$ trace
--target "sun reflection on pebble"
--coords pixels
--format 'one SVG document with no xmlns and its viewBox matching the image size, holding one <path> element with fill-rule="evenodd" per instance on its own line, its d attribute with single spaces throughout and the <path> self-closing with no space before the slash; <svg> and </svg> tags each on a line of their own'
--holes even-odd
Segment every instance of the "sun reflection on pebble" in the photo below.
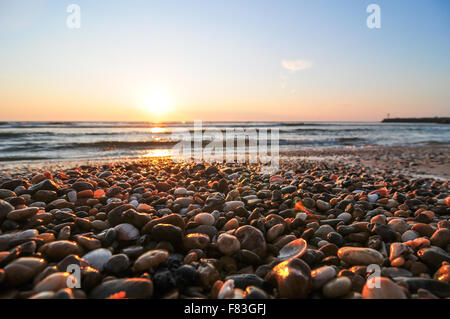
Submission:
<svg viewBox="0 0 450 319">
<path fill-rule="evenodd" d="M 288 277 L 290 273 L 289 268 L 287 265 L 288 261 L 286 261 L 277 265 L 274 270 L 280 277 L 284 278 Z"/>
</svg>

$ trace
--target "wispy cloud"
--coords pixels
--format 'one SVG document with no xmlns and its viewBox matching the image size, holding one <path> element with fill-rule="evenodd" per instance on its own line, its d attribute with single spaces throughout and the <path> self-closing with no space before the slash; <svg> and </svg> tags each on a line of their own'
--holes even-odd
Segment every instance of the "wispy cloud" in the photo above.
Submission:
<svg viewBox="0 0 450 319">
<path fill-rule="evenodd" d="M 307 60 L 303 60 L 299 59 L 300 60 L 283 60 L 282 63 L 281 62 L 283 68 L 286 69 L 291 72 L 296 72 L 298 71 L 307 69 L 312 67 L 313 64 L 312 61 Z"/>
</svg>

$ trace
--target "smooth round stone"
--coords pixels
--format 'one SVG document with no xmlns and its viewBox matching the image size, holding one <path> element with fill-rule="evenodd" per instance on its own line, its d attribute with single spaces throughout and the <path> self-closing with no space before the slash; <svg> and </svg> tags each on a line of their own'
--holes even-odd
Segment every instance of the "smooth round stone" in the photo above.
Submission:
<svg viewBox="0 0 450 319">
<path fill-rule="evenodd" d="M 326 239 L 328 233 L 336 231 L 329 225 L 322 225 L 316 230 L 315 235 L 315 236 L 320 238 L 322 239 Z"/>
<path fill-rule="evenodd" d="M 151 233 L 153 238 L 157 241 L 167 241 L 171 243 L 176 246 L 177 246 L 181 245 L 183 238 L 183 233 L 181 228 L 170 224 L 156 224 L 152 229 Z"/>
<path fill-rule="evenodd" d="M 53 201 L 47 205 L 47 208 L 54 209 L 70 208 L 73 204 L 68 202 L 65 199 L 61 198 L 60 198 Z"/>
<path fill-rule="evenodd" d="M 323 266 L 313 270 L 311 273 L 312 279 L 312 288 L 315 290 L 319 289 L 325 284 L 337 275 L 336 270 L 334 267 L 330 266 Z"/>
<path fill-rule="evenodd" d="M 108 272 L 114 274 L 120 274 L 126 271 L 130 265 L 130 261 L 127 255 L 125 254 L 118 254 L 111 256 L 111 257 L 104 266 L 104 269 Z"/>
<path fill-rule="evenodd" d="M 404 232 L 401 237 L 402 242 L 404 242 L 411 241 L 420 237 L 415 231 L 411 230 L 408 230 Z"/>
<path fill-rule="evenodd" d="M 337 298 L 345 295 L 349 293 L 352 287 L 352 282 L 349 278 L 345 276 L 341 276 L 330 281 L 323 286 L 322 291 L 323 295 L 327 298 Z"/>
<path fill-rule="evenodd" d="M 44 190 L 40 190 L 33 195 L 33 199 L 36 200 L 48 203 L 56 199 L 57 199 L 57 193 L 54 191 Z"/>
<path fill-rule="evenodd" d="M 192 198 L 188 197 L 179 197 L 181 198 L 177 198 L 173 203 L 175 205 L 180 205 L 181 207 L 185 207 L 189 206 L 189 205 L 194 203 L 194 200 Z"/>
<path fill-rule="evenodd" d="M 318 199 L 315 204 L 318 209 L 323 212 L 324 212 L 328 211 L 331 207 L 331 205 L 329 203 L 322 200 Z"/>
<path fill-rule="evenodd" d="M 93 267 L 98 270 L 101 271 L 103 270 L 104 266 L 108 261 L 111 258 L 112 254 L 110 250 L 104 248 L 100 248 L 92 251 L 88 253 L 83 256 L 83 259 L 87 262 Z"/>
<path fill-rule="evenodd" d="M 12 286 L 17 287 L 28 282 L 29 281 L 46 267 L 47 263 L 44 259 L 40 258 L 32 257 L 22 257 L 13 261 L 4 267 L 4 277 L 3 281 L 6 286 Z"/>
<path fill-rule="evenodd" d="M 131 241 L 136 240 L 138 239 L 140 235 L 139 231 L 136 227 L 131 224 L 127 223 L 123 223 L 114 227 L 117 233 L 117 237 L 119 240 L 126 241 Z"/>
<path fill-rule="evenodd" d="M 174 190 L 174 195 L 179 196 L 183 196 L 187 194 L 187 192 L 186 188 L 178 188 Z"/>
<path fill-rule="evenodd" d="M 3 200 L 0 200 L 0 224 L 2 223 L 8 214 L 14 210 L 14 205 L 13 207 L 10 203 Z"/>
<path fill-rule="evenodd" d="M 434 247 L 424 248 L 420 249 L 417 253 L 417 256 L 426 264 L 434 268 L 438 268 L 442 263 L 443 261 L 448 262 L 450 262 L 450 254 L 446 252 L 446 251 L 439 247 L 433 246 Z"/>
<path fill-rule="evenodd" d="M 183 240 L 183 244 L 184 248 L 189 249 L 203 249 L 207 247 L 210 242 L 210 239 L 208 235 L 200 233 L 192 233 L 186 235 Z"/>
<path fill-rule="evenodd" d="M 223 207 L 223 211 L 226 213 L 230 211 L 233 211 L 240 207 L 245 208 L 245 206 L 244 202 L 240 201 L 230 201 L 225 203 Z"/>
<path fill-rule="evenodd" d="M 39 208 L 35 207 L 29 207 L 27 208 L 20 209 L 14 210 L 12 211 L 7 214 L 7 218 L 14 221 L 18 221 L 27 219 L 33 217 L 39 210 Z"/>
<path fill-rule="evenodd" d="M 120 293 L 123 297 L 131 299 L 150 299 L 153 295 L 153 284 L 151 280 L 142 278 L 130 278 L 126 279 L 119 279 L 111 280 L 104 282 L 98 286 L 93 289 L 88 298 L 97 299 L 104 299 Z"/>
<path fill-rule="evenodd" d="M 90 183 L 85 181 L 78 181 L 74 183 L 73 183 L 71 187 L 73 189 L 78 192 L 85 190 L 94 190 L 94 186 Z"/>
<path fill-rule="evenodd" d="M 376 202 L 379 197 L 378 194 L 370 194 L 366 197 L 368 197 L 369 202 L 374 203 Z"/>
<path fill-rule="evenodd" d="M 217 246 L 220 252 L 226 255 L 231 255 L 238 251 L 241 247 L 240 241 L 236 238 L 237 237 L 230 234 L 225 233 L 221 234 L 220 234 L 217 240 Z"/>
<path fill-rule="evenodd" d="M 235 231 L 235 235 L 240 242 L 241 248 L 246 249 L 252 251 L 261 257 L 263 257 L 266 251 L 266 241 L 262 232 L 258 229 L 249 225 L 245 225 L 240 227 Z"/>
<path fill-rule="evenodd" d="M 416 223 L 410 228 L 422 236 L 431 237 L 435 231 L 435 230 L 431 225 L 423 223 Z"/>
<path fill-rule="evenodd" d="M 233 219 L 228 220 L 223 227 L 222 230 L 227 231 L 233 229 L 235 229 L 239 227 L 239 221 L 235 218 L 231 218 Z"/>
<path fill-rule="evenodd" d="M 299 238 L 288 243 L 281 248 L 279 252 L 278 258 L 281 260 L 285 260 L 293 258 L 301 258 L 301 257 L 306 251 L 307 247 L 307 243 L 304 239 L 300 238 Z"/>
<path fill-rule="evenodd" d="M 383 277 L 390 277 L 390 278 L 403 276 L 406 277 L 412 277 L 413 275 L 411 272 L 403 268 L 393 267 L 383 267 L 381 273 Z"/>
<path fill-rule="evenodd" d="M 214 225 L 215 221 L 215 219 L 213 215 L 209 213 L 200 213 L 194 216 L 194 222 L 205 225 Z"/>
<path fill-rule="evenodd" d="M 432 245 L 437 246 L 443 248 L 447 247 L 447 246 L 450 242 L 450 229 L 442 228 L 440 229 L 439 229 L 435 232 L 434 233 L 430 239 Z"/>
<path fill-rule="evenodd" d="M 386 224 L 387 220 L 387 217 L 386 216 L 382 214 L 379 214 L 375 216 L 369 221 L 372 223 L 373 223 L 384 224 L 382 225 Z"/>
<path fill-rule="evenodd" d="M 365 265 L 376 264 L 381 265 L 384 259 L 383 256 L 380 252 L 370 248 L 350 247 L 343 247 L 338 250 L 338 257 L 342 260 L 348 264 L 353 265 Z"/>
<path fill-rule="evenodd" d="M 94 250 L 100 248 L 101 248 L 101 244 L 100 240 L 94 238 L 90 238 L 85 236 L 78 236 L 77 239 L 76 239 L 79 244 L 84 247 L 88 250 Z"/>
<path fill-rule="evenodd" d="M 399 286 L 389 279 L 385 277 L 370 277 L 366 282 L 363 288 L 362 293 L 362 297 L 365 299 L 405 299 L 407 298 L 404 291 Z"/>
<path fill-rule="evenodd" d="M 40 251 L 51 260 L 59 260 L 71 254 L 79 255 L 83 251 L 75 242 L 64 240 L 60 240 L 58 241 L 54 241 L 46 244 L 40 248 Z"/>
<path fill-rule="evenodd" d="M 266 279 L 267 282 L 277 287 L 279 296 L 280 298 L 297 299 L 306 298 L 310 292 L 312 284 L 311 281 L 311 271 L 309 266 L 301 259 L 294 258 L 282 262 L 277 265 L 267 274 Z"/>
<path fill-rule="evenodd" d="M 40 190 L 44 190 L 57 191 L 59 188 L 57 184 L 54 181 L 47 179 L 44 180 L 36 184 L 31 186 L 28 190 L 34 193 Z"/>
<path fill-rule="evenodd" d="M 291 186 L 287 186 L 280 189 L 282 190 L 280 190 L 282 194 L 289 194 L 294 193 L 297 189 L 297 187 L 293 185 L 289 185 Z"/>
<path fill-rule="evenodd" d="M 268 242 L 272 242 L 276 239 L 283 233 L 285 229 L 285 225 L 283 224 L 276 224 L 269 229 L 266 234 L 267 240 Z"/>
<path fill-rule="evenodd" d="M 72 276 L 67 272 L 56 272 L 46 277 L 41 281 L 34 287 L 33 291 L 37 293 L 47 291 L 51 291 L 55 292 L 61 289 L 68 288 L 68 287 L 67 283 L 70 282 L 69 276 Z"/>
<path fill-rule="evenodd" d="M 345 244 L 345 240 L 344 237 L 340 234 L 336 232 L 332 232 L 328 233 L 326 238 L 328 242 L 332 243 L 340 247 L 341 246 Z"/>
<path fill-rule="evenodd" d="M 352 215 L 350 213 L 344 212 L 340 214 L 335 218 L 342 220 L 346 223 L 349 223 L 352 219 Z"/>
<path fill-rule="evenodd" d="M 405 233 L 409 228 L 409 226 L 405 220 L 404 219 L 396 218 L 398 219 L 394 219 L 388 222 L 388 226 L 395 231 L 401 234 Z"/>
<path fill-rule="evenodd" d="M 156 267 L 167 260 L 169 256 L 169 254 L 166 250 L 162 250 L 156 249 L 158 250 L 151 250 L 146 252 L 137 258 L 137 259 L 134 264 L 134 269 L 137 271 L 144 271 L 150 269 L 148 268 Z"/>
</svg>

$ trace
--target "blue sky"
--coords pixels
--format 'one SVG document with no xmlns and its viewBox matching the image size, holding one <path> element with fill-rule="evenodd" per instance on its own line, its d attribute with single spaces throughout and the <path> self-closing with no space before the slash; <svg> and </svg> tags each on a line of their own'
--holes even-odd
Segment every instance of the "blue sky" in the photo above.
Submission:
<svg viewBox="0 0 450 319">
<path fill-rule="evenodd" d="M 379 121 L 389 112 L 393 116 L 450 116 L 450 45 L 450 2 L 445 0 L 387 1 L 323 0 L 272 1 L 258 0 L 236 1 L 132 1 L 88 1 L 0 0 L 0 99 L 4 120 L 56 119 L 61 120 L 152 120 L 156 114 L 151 110 L 168 107 L 166 112 L 157 112 L 160 120 L 352 120 Z M 377 3 L 381 9 L 381 29 L 369 29 L 366 25 L 367 5 Z M 68 29 L 66 6 L 77 3 L 81 9 L 81 29 Z M 285 67 L 298 65 L 305 67 L 294 71 Z M 171 100 L 170 107 L 163 102 L 154 102 Z M 166 98 L 152 99 L 155 94 Z"/>
</svg>

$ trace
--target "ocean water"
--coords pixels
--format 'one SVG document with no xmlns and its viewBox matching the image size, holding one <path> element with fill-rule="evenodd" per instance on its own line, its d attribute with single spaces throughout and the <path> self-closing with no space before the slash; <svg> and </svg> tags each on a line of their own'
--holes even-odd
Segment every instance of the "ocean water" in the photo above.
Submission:
<svg viewBox="0 0 450 319">
<path fill-rule="evenodd" d="M 135 122 L 0 122 L 0 162 L 63 160 L 92 159 L 122 157 L 150 156 L 165 155 L 177 141 L 172 135 L 175 130 L 184 129 L 193 132 L 194 127 L 192 122 L 183 123 L 179 122 L 161 123 Z M 202 122 L 203 128 L 216 128 L 225 133 L 226 128 L 255 128 L 258 132 L 265 128 L 270 133 L 271 129 L 277 129 L 279 133 L 279 151 L 313 148 L 350 148 L 374 146 L 425 145 L 435 144 L 450 145 L 450 125 L 441 124 L 369 123 L 359 123 L 287 122 Z"/>
</svg>

